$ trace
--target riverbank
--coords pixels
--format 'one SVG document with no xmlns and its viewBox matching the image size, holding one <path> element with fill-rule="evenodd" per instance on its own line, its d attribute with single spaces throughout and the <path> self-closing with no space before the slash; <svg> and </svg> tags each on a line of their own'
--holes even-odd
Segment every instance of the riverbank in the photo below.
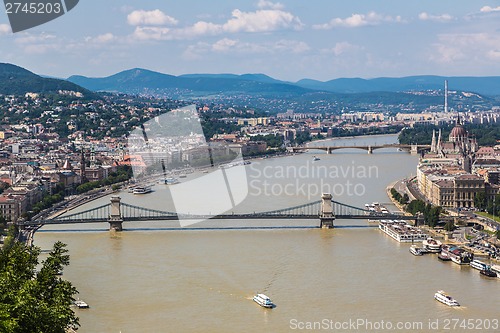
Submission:
<svg viewBox="0 0 500 333">
<path fill-rule="evenodd" d="M 386 194 L 393 204 L 397 207 L 399 211 L 408 216 L 411 215 L 404 210 L 404 206 L 400 203 L 392 196 L 391 191 L 394 187 L 399 181 L 395 181 L 391 183 L 386 187 Z"/>
</svg>

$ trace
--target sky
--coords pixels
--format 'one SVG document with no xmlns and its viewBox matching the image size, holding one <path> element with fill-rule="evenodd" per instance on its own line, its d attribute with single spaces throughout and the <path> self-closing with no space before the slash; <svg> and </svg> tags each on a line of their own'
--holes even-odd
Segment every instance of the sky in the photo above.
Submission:
<svg viewBox="0 0 500 333">
<path fill-rule="evenodd" d="M 278 0 L 233 0 L 185 1 L 161 0 L 81 0 L 74 9 L 57 19 L 26 31 L 12 34 L 5 11 L 0 11 L 0 62 L 13 63 L 39 74 L 64 78 L 74 75 L 104 77 L 130 68 L 142 68 L 174 75 L 197 73 L 263 73 L 282 80 L 295 81 L 306 78 L 324 81 L 342 77 L 399 77 L 413 75 L 477 76 L 500 75 L 500 0 Z"/>
</svg>

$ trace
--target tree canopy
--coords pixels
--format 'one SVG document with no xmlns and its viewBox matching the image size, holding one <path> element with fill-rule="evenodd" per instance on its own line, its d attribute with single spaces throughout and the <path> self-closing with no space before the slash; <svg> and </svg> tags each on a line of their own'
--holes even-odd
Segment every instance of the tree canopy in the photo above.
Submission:
<svg viewBox="0 0 500 333">
<path fill-rule="evenodd" d="M 79 325 L 78 319 L 71 307 L 74 300 L 73 296 L 79 292 L 69 281 L 62 279 L 60 275 L 64 267 L 69 265 L 69 257 L 66 245 L 61 242 L 56 242 L 48 256 L 39 266 L 40 249 L 36 247 L 29 247 L 19 242 L 8 241 L 0 251 L 0 332 L 13 333 L 64 333 L 69 329 L 77 329 Z"/>
</svg>

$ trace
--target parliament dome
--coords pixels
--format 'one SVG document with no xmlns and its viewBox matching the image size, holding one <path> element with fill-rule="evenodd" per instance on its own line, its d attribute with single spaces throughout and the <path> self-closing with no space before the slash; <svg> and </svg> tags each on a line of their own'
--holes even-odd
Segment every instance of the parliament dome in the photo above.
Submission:
<svg viewBox="0 0 500 333">
<path fill-rule="evenodd" d="M 450 133 L 449 137 L 449 141 L 452 142 L 462 141 L 462 140 L 468 136 L 467 131 L 460 125 L 458 125 L 454 127 Z"/>
</svg>

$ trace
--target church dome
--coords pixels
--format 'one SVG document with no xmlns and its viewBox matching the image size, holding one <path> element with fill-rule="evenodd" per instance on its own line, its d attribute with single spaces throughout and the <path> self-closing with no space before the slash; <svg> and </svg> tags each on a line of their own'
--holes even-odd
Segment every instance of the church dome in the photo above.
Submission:
<svg viewBox="0 0 500 333">
<path fill-rule="evenodd" d="M 450 133 L 449 140 L 450 142 L 454 142 L 459 141 L 467 137 L 467 131 L 460 125 L 458 125 L 454 127 Z"/>
</svg>

